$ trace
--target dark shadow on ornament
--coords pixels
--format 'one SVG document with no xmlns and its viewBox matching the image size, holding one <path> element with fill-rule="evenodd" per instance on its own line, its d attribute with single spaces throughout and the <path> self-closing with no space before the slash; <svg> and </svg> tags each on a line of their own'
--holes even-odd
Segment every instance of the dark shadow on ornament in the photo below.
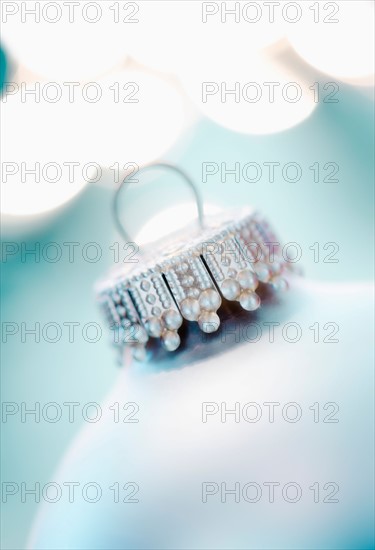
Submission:
<svg viewBox="0 0 375 550">
<path fill-rule="evenodd" d="M 219 329 L 215 332 L 208 334 L 202 332 L 197 323 L 185 321 L 179 330 L 181 341 L 180 347 L 175 352 L 167 352 L 157 339 L 150 339 L 147 345 L 147 360 L 142 363 L 133 362 L 124 368 L 133 368 L 142 373 L 153 373 L 189 367 L 203 360 L 217 356 L 227 352 L 235 346 L 248 345 L 249 349 L 249 360 L 251 361 L 252 346 L 256 346 L 261 339 L 267 338 L 269 342 L 270 325 L 265 323 L 276 323 L 283 324 L 292 318 L 302 306 L 307 297 L 296 289 L 281 293 L 275 291 L 268 285 L 261 284 L 257 290 L 261 300 L 261 308 L 253 312 L 246 311 L 236 302 L 229 302 L 224 300 L 218 312 L 221 322 Z M 273 345 L 271 340 L 268 344 Z"/>
</svg>

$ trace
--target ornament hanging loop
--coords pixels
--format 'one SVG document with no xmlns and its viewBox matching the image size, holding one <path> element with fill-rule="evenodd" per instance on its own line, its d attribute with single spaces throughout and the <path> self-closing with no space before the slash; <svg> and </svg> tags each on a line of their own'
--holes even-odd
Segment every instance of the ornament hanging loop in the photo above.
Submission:
<svg viewBox="0 0 375 550">
<path fill-rule="evenodd" d="M 138 170 L 138 174 L 158 168 L 172 171 L 184 179 L 186 183 L 191 189 L 194 195 L 197 208 L 199 226 L 203 229 L 204 225 L 203 203 L 197 188 L 189 176 L 181 169 L 171 164 L 165 163 L 155 163 L 143 167 Z M 114 221 L 118 231 L 126 242 L 131 242 L 131 238 L 124 227 L 120 218 L 119 203 L 119 197 L 121 193 L 125 191 L 131 181 L 132 173 L 121 182 L 114 196 L 112 207 Z"/>
</svg>

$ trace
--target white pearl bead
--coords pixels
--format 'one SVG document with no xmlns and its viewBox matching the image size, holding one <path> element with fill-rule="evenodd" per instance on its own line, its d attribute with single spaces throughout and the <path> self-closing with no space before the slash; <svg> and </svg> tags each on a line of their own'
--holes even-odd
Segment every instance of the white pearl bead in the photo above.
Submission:
<svg viewBox="0 0 375 550">
<path fill-rule="evenodd" d="M 221 303 L 221 299 L 217 291 L 213 289 L 205 289 L 201 294 L 199 299 L 199 303 L 202 309 L 208 311 L 216 311 L 220 307 Z"/>
<path fill-rule="evenodd" d="M 179 347 L 180 343 L 180 338 L 177 332 L 173 331 L 166 330 L 163 334 L 162 336 L 162 340 L 164 348 L 168 351 L 174 351 Z"/>
<path fill-rule="evenodd" d="M 258 278 L 261 282 L 266 283 L 269 281 L 271 276 L 270 271 L 264 264 L 259 262 L 260 263 L 256 264 L 255 270 Z"/>
<path fill-rule="evenodd" d="M 121 338 L 120 342 L 127 344 L 133 344 L 138 343 L 143 344 L 148 341 L 148 337 L 147 333 L 143 327 L 139 325 L 133 325 L 129 324 L 122 329 L 119 334 Z"/>
<path fill-rule="evenodd" d="M 288 282 L 285 279 L 277 277 L 278 278 L 273 279 L 272 282 L 272 286 L 275 290 L 280 291 L 284 291 L 288 290 L 289 286 Z"/>
<path fill-rule="evenodd" d="M 273 275 L 278 275 L 281 271 L 281 264 L 275 257 L 271 263 L 269 263 L 269 267 L 272 274 Z"/>
<path fill-rule="evenodd" d="M 184 318 L 190 321 L 195 321 L 198 319 L 200 312 L 200 306 L 198 300 L 194 298 L 186 298 L 181 302 L 180 306 L 181 312 Z"/>
<path fill-rule="evenodd" d="M 179 328 L 182 324 L 183 320 L 181 316 L 176 310 L 171 309 L 164 312 L 163 317 L 164 322 L 166 327 L 171 330 L 175 330 Z"/>
<path fill-rule="evenodd" d="M 219 329 L 220 324 L 220 320 L 219 316 L 215 313 L 211 312 L 207 312 L 205 311 L 199 316 L 198 321 L 199 326 L 202 331 L 206 333 L 210 333 L 214 332 Z"/>
<path fill-rule="evenodd" d="M 146 359 L 146 350 L 144 346 L 140 345 L 137 345 L 132 348 L 132 355 L 135 360 L 138 361 L 142 362 L 143 361 Z"/>
<path fill-rule="evenodd" d="M 160 337 L 160 336 L 162 332 L 162 324 L 160 320 L 156 317 L 152 317 L 147 320 L 146 324 L 146 328 L 149 335 L 153 337 Z"/>
<path fill-rule="evenodd" d="M 255 291 L 258 285 L 258 280 L 256 276 L 253 272 L 248 269 L 243 269 L 245 270 L 240 271 L 237 276 L 237 279 L 243 289 Z"/>
<path fill-rule="evenodd" d="M 130 334 L 138 343 L 143 344 L 147 342 L 148 340 L 148 336 L 146 331 L 142 326 L 138 325 L 136 325 L 133 332 L 133 330 L 131 330 Z"/>
<path fill-rule="evenodd" d="M 229 300 L 236 300 L 240 294 L 241 290 L 240 283 L 235 280 L 229 279 L 225 279 L 221 285 L 221 291 L 224 297 Z"/>
<path fill-rule="evenodd" d="M 248 311 L 253 311 L 259 308 L 261 302 L 259 296 L 255 293 L 248 290 L 246 290 L 241 293 L 240 298 L 240 303 L 243 309 L 247 310 Z"/>
</svg>

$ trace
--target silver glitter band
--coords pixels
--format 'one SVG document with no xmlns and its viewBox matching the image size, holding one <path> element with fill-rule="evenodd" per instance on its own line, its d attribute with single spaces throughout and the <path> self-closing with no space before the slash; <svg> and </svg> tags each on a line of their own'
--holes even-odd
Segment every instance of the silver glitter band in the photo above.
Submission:
<svg viewBox="0 0 375 550">
<path fill-rule="evenodd" d="M 220 322 L 218 311 L 223 301 L 238 302 L 245 311 L 253 312 L 261 306 L 261 300 L 256 291 L 259 284 L 271 285 L 277 290 L 287 289 L 287 277 L 293 270 L 293 264 L 282 257 L 281 246 L 269 225 L 259 214 L 242 211 L 226 214 L 226 218 L 207 218 L 204 229 L 192 227 L 159 244 L 157 252 L 153 247 L 142 262 L 115 271 L 104 281 L 98 285 L 98 299 L 106 314 L 115 345 L 121 349 L 130 349 L 134 358 L 144 360 L 149 339 L 158 339 L 167 351 L 175 351 L 180 345 L 179 329 L 184 322 L 197 322 L 202 332 L 209 333 L 219 330 Z"/>
</svg>

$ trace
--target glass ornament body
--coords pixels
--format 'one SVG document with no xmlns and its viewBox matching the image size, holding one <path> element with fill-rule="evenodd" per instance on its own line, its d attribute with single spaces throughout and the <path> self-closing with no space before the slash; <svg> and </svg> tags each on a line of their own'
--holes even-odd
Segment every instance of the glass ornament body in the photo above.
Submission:
<svg viewBox="0 0 375 550">
<path fill-rule="evenodd" d="M 368 432 L 372 424 L 370 391 L 372 375 L 372 362 L 369 352 L 373 329 L 368 284 L 321 284 L 295 281 L 289 292 L 267 297 L 257 313 L 227 314 L 219 333 L 197 340 L 194 329 L 187 336 L 187 343 L 181 350 L 144 364 L 133 364 L 122 369 L 116 385 L 102 406 L 102 419 L 84 428 L 65 456 L 55 479 L 59 484 L 70 481 L 78 482 L 73 503 L 65 497 L 53 504 L 42 503 L 27 547 L 34 549 L 75 548 L 139 549 L 144 548 L 317 548 L 358 547 L 371 537 L 371 522 L 365 513 L 352 514 L 357 501 L 363 511 L 371 509 L 371 443 Z M 83 494 L 83 487 L 90 482 L 94 485 Z"/>
</svg>

